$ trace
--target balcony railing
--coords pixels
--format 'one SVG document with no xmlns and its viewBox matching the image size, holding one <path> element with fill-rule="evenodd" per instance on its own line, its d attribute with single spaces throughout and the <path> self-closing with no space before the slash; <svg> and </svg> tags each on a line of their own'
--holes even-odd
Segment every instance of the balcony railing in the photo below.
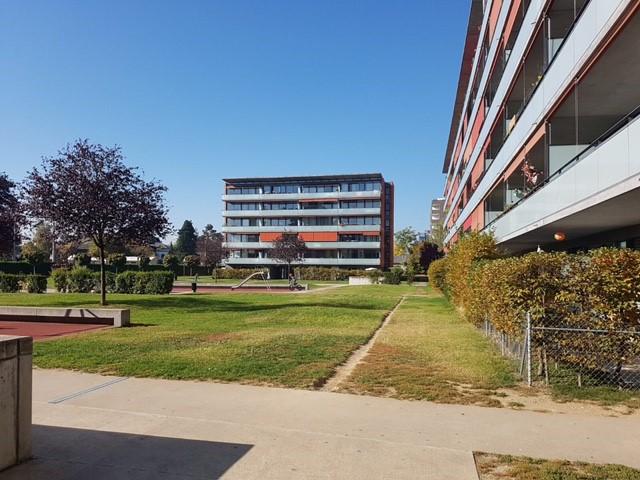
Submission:
<svg viewBox="0 0 640 480">
<path fill-rule="evenodd" d="M 525 192 L 521 198 L 509 206 L 510 207 L 498 215 L 485 225 L 484 230 L 488 229 L 499 220 L 512 210 L 521 204 L 535 193 L 577 164 L 610 138 L 619 131 L 630 123 L 640 115 L 640 104 L 630 112 L 620 119 L 575 156 L 568 161 L 552 174 L 540 183 Z"/>
</svg>

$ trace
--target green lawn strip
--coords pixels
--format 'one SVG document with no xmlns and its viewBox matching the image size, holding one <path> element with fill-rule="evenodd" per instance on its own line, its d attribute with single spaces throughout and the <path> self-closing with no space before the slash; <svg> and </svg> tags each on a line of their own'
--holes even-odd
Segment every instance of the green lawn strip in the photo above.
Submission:
<svg viewBox="0 0 640 480">
<path fill-rule="evenodd" d="M 399 286 L 368 286 L 336 289 L 313 295 L 234 294 L 145 296 L 141 295 L 109 295 L 111 306 L 125 306 L 132 309 L 133 327 L 98 331 L 51 341 L 35 343 L 34 364 L 44 368 L 65 368 L 120 375 L 185 379 L 209 379 L 310 388 L 332 374 L 336 366 L 370 337 L 384 316 L 397 302 L 401 294 L 418 291 L 417 287 Z M 98 306 L 98 296 L 91 294 L 1 294 L 0 305 L 60 306 Z"/>
<path fill-rule="evenodd" d="M 602 465 L 556 460 L 544 460 L 518 456 L 500 455 L 484 453 L 476 453 L 475 458 L 481 480 L 640 480 L 640 471 L 626 466 L 607 464 Z"/>
<path fill-rule="evenodd" d="M 500 406 L 500 401 L 496 397 L 495 389 L 513 385 L 515 381 L 513 365 L 498 354 L 494 347 L 471 325 L 461 319 L 443 297 L 430 290 L 427 297 L 408 297 L 383 331 L 367 357 L 356 369 L 343 389 L 353 392 L 413 399 L 422 399 L 440 402 Z"/>
<path fill-rule="evenodd" d="M 227 286 L 236 285 L 242 281 L 241 279 L 215 279 L 210 276 L 198 276 L 198 284 L 209 285 L 216 285 Z M 324 280 L 299 280 L 299 284 L 308 285 L 310 290 L 311 289 L 334 285 L 347 285 L 348 281 L 334 280 L 336 281 Z M 264 286 L 268 283 L 270 285 L 288 285 L 288 280 L 284 279 L 278 279 L 266 281 L 259 279 L 252 279 L 243 286 Z M 179 276 L 176 281 L 178 284 L 189 284 L 194 281 L 194 276 Z"/>
</svg>

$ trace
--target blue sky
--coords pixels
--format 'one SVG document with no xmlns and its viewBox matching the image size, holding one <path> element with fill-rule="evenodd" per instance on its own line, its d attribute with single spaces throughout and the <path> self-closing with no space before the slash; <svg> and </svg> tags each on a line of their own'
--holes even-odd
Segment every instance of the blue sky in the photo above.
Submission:
<svg viewBox="0 0 640 480">
<path fill-rule="evenodd" d="M 155 177 L 167 185 L 171 218 L 178 226 L 188 217 L 201 229 L 208 222 L 220 227 L 222 177 L 381 172 L 396 185 L 396 229 L 410 225 L 422 231 L 427 227 L 429 201 L 442 193 L 441 165 L 446 144 L 468 14 L 468 0 L 356 1 L 307 0 L 149 1 L 7 1 L 0 3 L 0 168 L 18 180 L 45 155 L 51 155 L 68 142 L 81 137 L 97 143 L 122 145 L 128 164 L 141 166 L 147 177 Z"/>
</svg>

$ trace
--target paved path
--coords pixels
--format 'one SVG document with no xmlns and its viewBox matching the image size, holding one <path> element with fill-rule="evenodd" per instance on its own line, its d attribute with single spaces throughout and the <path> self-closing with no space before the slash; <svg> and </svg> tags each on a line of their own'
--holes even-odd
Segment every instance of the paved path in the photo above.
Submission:
<svg viewBox="0 0 640 480">
<path fill-rule="evenodd" d="M 0 480 L 117 479 L 393 479 L 461 480 L 476 479 L 472 455 L 473 450 L 554 458 L 621 463 L 640 468 L 640 416 L 614 418 L 550 414 L 499 409 L 445 405 L 333 393 L 212 383 L 111 377 L 54 370 L 34 370 L 34 461 L 0 474 Z"/>
</svg>

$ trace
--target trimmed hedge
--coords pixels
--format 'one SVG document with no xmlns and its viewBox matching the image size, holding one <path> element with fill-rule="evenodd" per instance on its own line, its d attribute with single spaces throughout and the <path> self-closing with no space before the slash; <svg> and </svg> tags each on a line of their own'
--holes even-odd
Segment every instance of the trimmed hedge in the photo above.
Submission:
<svg viewBox="0 0 640 480">
<path fill-rule="evenodd" d="M 20 291 L 20 280 L 21 276 L 14 274 L 9 274 L 0 272 L 0 292 L 5 293 L 14 293 Z"/>
<path fill-rule="evenodd" d="M 384 272 L 383 277 L 383 283 L 386 284 L 398 285 L 401 283 L 403 275 L 403 270 L 399 267 L 393 267 L 390 271 Z"/>
<path fill-rule="evenodd" d="M 137 272 L 129 271 L 117 275 L 115 279 L 115 289 L 118 293 L 137 294 L 166 294 L 170 293 L 173 287 L 174 276 L 172 272 L 168 271 L 158 272 Z"/>
<path fill-rule="evenodd" d="M 236 268 L 222 268 L 216 269 L 213 273 L 213 278 L 222 279 L 243 279 L 254 273 L 261 271 L 267 272 L 267 269 L 258 269 Z"/>
<path fill-rule="evenodd" d="M 363 269 L 342 269 L 335 267 L 297 267 L 293 269 L 298 278 L 306 280 L 317 280 L 340 281 L 348 280 L 349 276 L 366 276 L 368 272 Z"/>
<path fill-rule="evenodd" d="M 440 258 L 442 259 L 435 260 L 431 263 L 428 269 L 428 282 L 434 287 L 441 291 L 444 295 L 448 297 L 448 291 L 446 283 L 447 263 L 447 258 Z"/>
<path fill-rule="evenodd" d="M 34 265 L 23 261 L 0 261 L 0 273 L 13 274 L 19 275 L 20 274 L 33 274 L 34 270 Z M 35 270 L 36 274 L 45 275 L 49 275 L 52 267 L 50 263 L 40 263 L 35 265 Z"/>
<path fill-rule="evenodd" d="M 93 272 L 85 266 L 79 266 L 68 271 L 66 275 L 66 291 L 70 293 L 90 293 L 95 287 L 95 277 Z"/>
<path fill-rule="evenodd" d="M 106 284 L 107 292 L 112 293 L 141 294 L 165 294 L 170 293 L 173 287 L 173 281 L 174 277 L 172 272 L 165 270 L 153 272 L 126 271 L 117 275 L 111 271 L 106 271 Z M 94 272 L 86 267 L 76 267 L 70 270 L 58 269 L 51 272 L 56 289 L 60 292 L 81 293 L 100 292 L 100 272 Z"/>
</svg>

